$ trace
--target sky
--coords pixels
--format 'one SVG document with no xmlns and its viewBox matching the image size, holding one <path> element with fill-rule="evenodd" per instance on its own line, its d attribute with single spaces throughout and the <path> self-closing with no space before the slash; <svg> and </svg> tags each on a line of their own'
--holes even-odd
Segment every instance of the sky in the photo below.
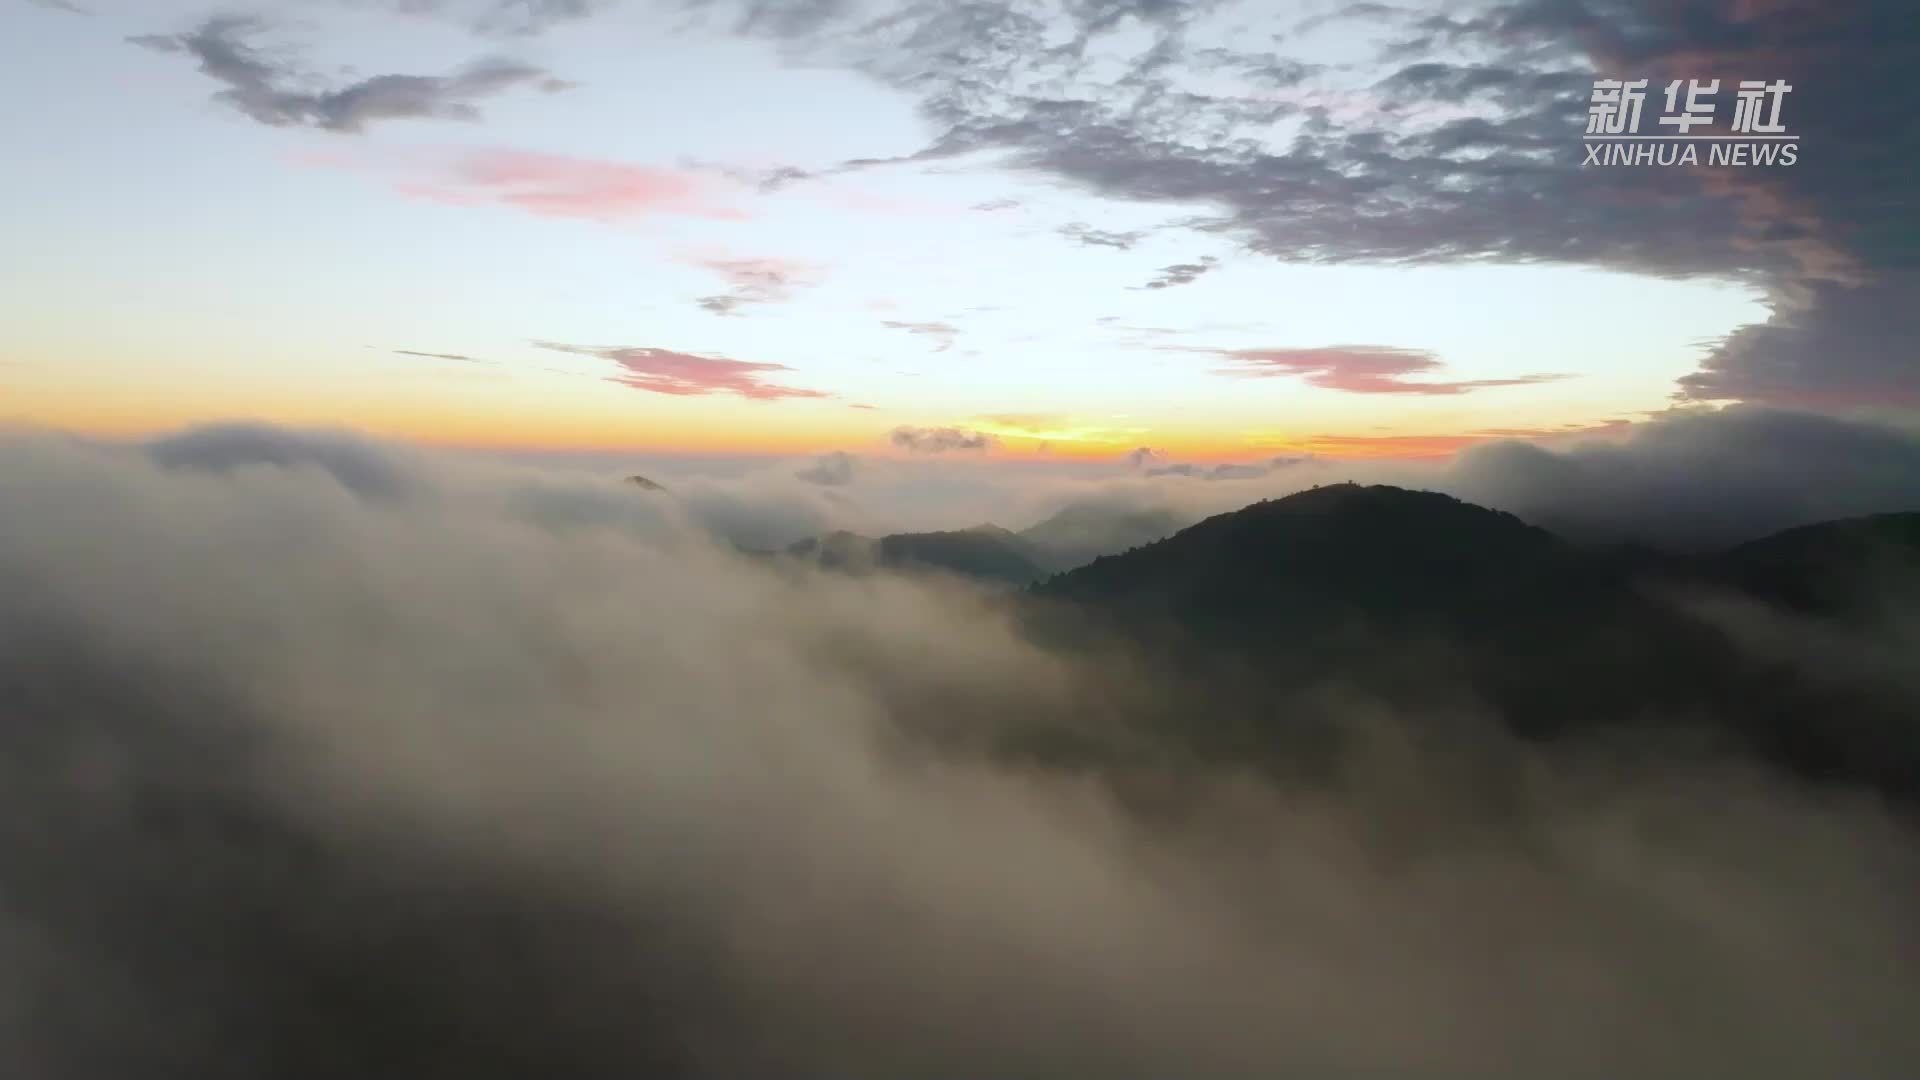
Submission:
<svg viewBox="0 0 1920 1080">
<path fill-rule="evenodd" d="M 31 106 L 0 112 L 9 158 L 0 185 L 0 422 L 126 437 L 236 417 L 464 446 L 699 455 L 875 454 L 1229 462 L 1288 456 L 1431 458 L 1501 438 L 1606 437 L 1672 412 L 1747 404 L 1911 423 L 1920 402 L 1914 339 L 1913 91 L 1892 76 L 1920 35 L 1898 5 L 1777 0 L 1532 0 L 1418 5 L 1124 0 L 925 2 L 830 0 L 296 0 L 241 6 L 185 0 L 0 0 L 0 94 Z M 1581 137 L 1594 78 L 1787 78 L 1786 124 L 1805 134 L 1790 168 L 1582 168 Z"/>
</svg>

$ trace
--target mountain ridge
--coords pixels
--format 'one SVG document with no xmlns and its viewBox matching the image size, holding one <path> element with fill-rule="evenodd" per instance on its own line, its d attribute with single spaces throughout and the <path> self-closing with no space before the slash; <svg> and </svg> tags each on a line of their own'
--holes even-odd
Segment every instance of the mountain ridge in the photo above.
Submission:
<svg viewBox="0 0 1920 1080">
<path fill-rule="evenodd" d="M 1339 685 L 1416 707 L 1446 700 L 1478 702 L 1520 734 L 1545 736 L 1613 730 L 1623 723 L 1677 725 L 1707 737 L 1736 739 L 1802 776 L 1862 779 L 1903 793 L 1920 794 L 1920 750 L 1901 691 L 1891 686 L 1833 692 L 1816 673 L 1749 652 L 1724 626 L 1702 616 L 1687 596 L 1731 593 L 1818 619 L 1854 613 L 1868 577 L 1833 586 L 1828 575 L 1852 566 L 1844 554 L 1869 545 L 1920 582 L 1920 514 L 1819 523 L 1750 542 L 1704 558 L 1649 559 L 1575 545 L 1509 514 L 1440 494 L 1383 486 L 1329 485 L 1211 517 L 1168 538 L 1048 578 L 1026 590 L 1034 632 L 1067 645 L 1118 641 L 1175 669 L 1195 672 L 1219 699 L 1267 700 L 1319 686 Z M 1855 718 L 1846 732 L 1826 720 L 1837 713 Z"/>
</svg>

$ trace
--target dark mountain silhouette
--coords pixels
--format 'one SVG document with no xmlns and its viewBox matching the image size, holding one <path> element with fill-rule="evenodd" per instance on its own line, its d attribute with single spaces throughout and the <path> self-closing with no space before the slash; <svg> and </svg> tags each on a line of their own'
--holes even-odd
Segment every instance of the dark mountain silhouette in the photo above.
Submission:
<svg viewBox="0 0 1920 1080">
<path fill-rule="evenodd" d="M 841 531 L 797 542 L 786 549 L 786 554 L 838 571 L 864 573 L 880 570 L 938 570 L 989 583 L 1027 585 L 1051 573 L 1080 566 L 1098 557 L 1170 536 L 1181 527 L 1181 520 L 1166 510 L 1111 510 L 1097 506 L 1073 506 L 1018 534 L 991 522 L 960 530 L 892 534 L 877 538 Z"/>
<path fill-rule="evenodd" d="M 842 531 L 798 542 L 788 547 L 787 556 L 808 560 L 825 569 L 853 573 L 867 573 L 879 570 L 950 573 L 983 582 L 1007 585 L 1027 585 L 1045 574 L 1034 558 L 1035 552 L 1016 535 L 997 526 L 985 525 L 966 530 L 893 534 L 876 539 Z"/>
<path fill-rule="evenodd" d="M 663 491 L 667 490 L 664 486 L 642 475 L 635 474 L 625 478 L 624 482 L 646 491 Z"/>
<path fill-rule="evenodd" d="M 1920 747 L 1892 719 L 1913 704 L 1856 687 L 1840 698 L 1782 665 L 1754 659 L 1716 625 L 1671 598 L 1677 589 L 1737 589 L 1751 598 L 1821 616 L 1858 609 L 1893 572 L 1913 573 L 1920 551 L 1913 514 L 1792 530 L 1712 557 L 1663 559 L 1657 553 L 1579 548 L 1514 517 L 1436 493 L 1343 484 L 1314 489 L 1208 519 L 1167 539 L 1054 576 L 1032 588 L 1035 630 L 1058 640 L 1117 637 L 1181 670 L 1207 673 L 1210 718 L 1239 713 L 1237 737 L 1262 738 L 1262 713 L 1280 696 L 1331 684 L 1428 710 L 1451 703 L 1487 707 L 1522 734 L 1594 733 L 1634 722 L 1674 727 L 1690 738 L 1735 739 L 1806 775 L 1846 775 L 1920 793 Z M 1881 719 L 1842 726 L 1826 721 L 1835 708 Z M 1848 741 L 1872 732 L 1871 746 Z"/>
<path fill-rule="evenodd" d="M 1829 617 L 1867 617 L 1892 602 L 1912 602 L 1914 586 L 1920 585 L 1920 513 L 1893 513 L 1823 523 L 1791 529 L 1729 549 L 1714 560 L 1711 570 L 1716 579 L 1754 596 L 1801 613 Z"/>
<path fill-rule="evenodd" d="M 1109 509 L 1095 505 L 1078 505 L 1061 511 L 1037 525 L 1017 533 L 989 522 L 961 530 L 902 533 L 875 538 L 842 530 L 790 544 L 783 554 L 834 571 L 865 574 L 882 570 L 945 572 L 989 584 L 1028 585 L 1052 573 L 1083 565 L 1092 559 L 1173 535 L 1183 524 L 1173 513 L 1160 510 Z M 743 554 L 772 558 L 782 553 L 743 549 Z"/>
</svg>

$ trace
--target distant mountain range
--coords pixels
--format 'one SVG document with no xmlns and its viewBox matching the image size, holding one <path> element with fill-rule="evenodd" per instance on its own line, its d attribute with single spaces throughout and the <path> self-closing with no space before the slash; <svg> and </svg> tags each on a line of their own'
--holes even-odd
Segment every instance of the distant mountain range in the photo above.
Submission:
<svg viewBox="0 0 1920 1080">
<path fill-rule="evenodd" d="M 1911 656 L 1920 603 L 1920 512 L 1810 524 L 1711 553 L 1670 553 L 1642 545 L 1580 546 L 1505 513 L 1432 492 L 1337 483 L 1186 524 L 1168 513 L 1076 506 L 1018 533 L 996 526 L 871 537 L 841 531 L 756 556 L 852 574 L 895 572 L 953 575 L 1002 589 L 1029 633 L 1051 647 L 1121 657 L 1182 691 L 1145 709 L 1158 717 L 1158 735 L 1237 760 L 1302 760 L 1301 694 L 1333 689 L 1431 715 L 1441 711 L 1490 714 L 1525 737 L 1594 736 L 1635 724 L 1691 746 L 1732 744 L 1810 778 L 1864 782 L 1907 797 L 1920 797 L 1920 664 Z"/>
<path fill-rule="evenodd" d="M 837 571 L 863 574 L 879 570 L 947 573 L 995 585 L 1023 586 L 1114 552 L 1122 551 L 1168 537 L 1185 524 L 1169 511 L 1110 510 L 1098 507 L 1072 506 L 1018 533 L 989 523 L 962 530 L 893 534 L 877 538 L 841 531 L 791 544 L 782 554 Z"/>
<path fill-rule="evenodd" d="M 792 544 L 785 551 L 786 556 L 807 561 L 826 569 L 851 573 L 867 573 L 879 570 L 902 571 L 933 571 L 954 574 L 988 583 L 1017 586 L 1029 584 L 1046 574 L 1041 565 L 1046 553 L 1019 535 L 991 524 L 964 530 L 896 534 L 875 538 L 842 531 Z"/>
<path fill-rule="evenodd" d="M 1206 676 L 1209 723 L 1236 714 L 1245 722 L 1238 734 L 1258 740 L 1269 733 L 1251 714 L 1307 687 L 1338 686 L 1428 710 L 1440 704 L 1490 708 L 1523 735 L 1603 731 L 1624 722 L 1670 726 L 1678 738 L 1736 741 L 1807 776 L 1845 776 L 1920 795 L 1920 727 L 1912 678 L 1825 677 L 1810 653 L 1797 655 L 1793 632 L 1821 639 L 1874 623 L 1890 596 L 1906 595 L 1908 620 L 1920 574 L 1920 513 L 1884 515 L 1797 528 L 1705 557 L 1577 547 L 1509 515 L 1430 492 L 1343 484 L 1314 489 L 1208 519 L 1163 540 L 1053 576 L 1030 590 L 1035 631 L 1064 643 L 1125 641 L 1160 663 Z M 1769 620 L 1773 652 L 1759 652 L 1692 602 L 1703 595 L 1752 602 L 1747 618 Z M 1790 612 L 1803 622 L 1772 625 Z"/>
</svg>

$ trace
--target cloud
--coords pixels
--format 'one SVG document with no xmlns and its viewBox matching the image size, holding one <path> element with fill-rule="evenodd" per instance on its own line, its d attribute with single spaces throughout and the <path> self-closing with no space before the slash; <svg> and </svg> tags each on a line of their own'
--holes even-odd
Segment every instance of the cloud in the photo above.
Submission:
<svg viewBox="0 0 1920 1080">
<path fill-rule="evenodd" d="M 1874 398 L 1913 410 L 1911 341 L 1919 336 L 1920 252 L 1913 243 L 1916 227 L 1915 183 L 1903 141 L 1886 135 L 1920 106 L 1920 89 L 1901 77 L 1916 42 L 1908 7 L 1897 0 L 1867 0 L 1840 8 L 1806 0 L 1754 4 L 1728 0 L 1679 6 L 1634 2 L 1620 20 L 1581 20 L 1542 0 L 1521 9 L 1537 33 L 1562 36 L 1608 70 L 1632 69 L 1655 79 L 1719 78 L 1729 89 L 1742 79 L 1782 80 L 1792 86 L 1782 112 L 1789 129 L 1806 137 L 1807 158 L 1794 168 L 1702 170 L 1705 189 L 1738 209 L 1751 253 L 1780 253 L 1788 268 L 1771 276 L 1773 316 L 1766 324 L 1741 329 L 1709 354 L 1701 372 L 1681 380 L 1682 397 L 1847 409 Z"/>
<path fill-rule="evenodd" d="M 154 464 L 164 469 L 224 473 L 245 469 L 268 469 L 276 471 L 317 468 L 352 493 L 368 498 L 393 498 L 416 494 L 423 485 L 419 462 L 394 448 L 382 447 L 344 430 L 294 429 L 258 423 L 234 422 L 201 426 L 156 439 L 144 448 Z"/>
<path fill-rule="evenodd" d="M 819 457 L 812 465 L 795 473 L 796 478 L 808 483 L 830 487 L 845 487 L 854 482 L 856 458 L 840 450 Z"/>
<path fill-rule="evenodd" d="M 84 16 L 96 14 L 92 10 L 70 0 L 27 0 L 30 4 L 49 9 Z"/>
<path fill-rule="evenodd" d="M 720 275 L 731 287 L 731 292 L 699 298 L 697 302 L 701 308 L 718 315 L 735 315 L 740 308 L 781 302 L 791 299 L 796 287 L 811 284 L 812 268 L 799 263 L 771 258 L 706 259 L 702 265 Z"/>
<path fill-rule="evenodd" d="M 1082 246 L 1095 247 L 1106 247 L 1124 251 L 1130 250 L 1148 234 L 1143 231 L 1108 231 L 1096 229 L 1084 223 L 1075 222 L 1065 225 L 1056 230 L 1058 234 L 1074 241 Z"/>
<path fill-rule="evenodd" d="M 488 362 L 471 356 L 460 354 L 429 352 L 402 349 L 393 350 L 396 355 L 401 355 L 422 358 L 439 359 L 479 364 Z"/>
<path fill-rule="evenodd" d="M 1148 478 L 1177 477 L 1214 481 L 1221 480 L 1249 480 L 1267 477 L 1276 469 L 1313 462 L 1311 455 L 1284 455 L 1257 462 L 1222 463 L 1211 465 L 1175 462 L 1169 452 L 1149 447 L 1139 447 L 1123 455 L 1122 461 L 1128 469 Z"/>
<path fill-rule="evenodd" d="M 585 346 L 549 342 L 536 342 L 541 348 L 604 359 L 617 364 L 624 373 L 610 377 L 608 381 L 639 390 L 675 396 L 701 396 L 715 394 L 731 394 L 754 400 L 776 400 L 794 398 L 823 398 L 832 396 L 820 391 L 788 387 L 763 381 L 764 374 L 794 370 L 786 365 L 743 361 L 719 356 L 705 356 L 649 347 Z"/>
<path fill-rule="evenodd" d="M 1048 16 L 992 1 L 952 13 L 914 4 L 882 4 L 889 18 L 856 15 L 785 34 L 789 46 L 823 62 L 839 62 L 921 96 L 923 112 L 942 129 L 915 159 L 927 161 L 989 155 L 1006 166 L 1062 180 L 1093 194 L 1190 210 L 1189 226 L 1237 239 L 1252 251 L 1303 261 L 1448 262 L 1464 259 L 1543 260 L 1672 274 L 1734 272 L 1754 265 L 1745 243 L 1761 233 L 1742 226 L 1736 208 L 1689 176 L 1580 169 L 1576 147 L 1593 78 L 1575 44 L 1488 26 L 1473 35 L 1490 73 L 1454 79 L 1425 60 L 1381 73 L 1364 64 L 1325 68 L 1237 45 L 1234 38 L 1270 41 L 1294 22 L 1285 12 L 1248 5 L 1131 4 L 1066 9 Z M 1505 89 L 1469 109 L 1433 110 L 1430 124 L 1404 121 L 1421 106 L 1446 105 L 1460 85 Z M 1367 8 L 1346 17 L 1397 27 Z M 1131 17 L 1129 35 L 1111 29 Z"/>
<path fill-rule="evenodd" d="M 1779 299 L 1768 322 L 1738 328 L 1715 345 L 1699 371 L 1680 378 L 1680 397 L 1711 401 L 1739 400 L 1788 407 L 1842 410 L 1873 406 L 1920 409 L 1920 328 L 1913 311 L 1920 278 L 1905 276 L 1857 285 L 1817 284 L 1797 299 Z"/>
<path fill-rule="evenodd" d="M 1150 466 L 1143 469 L 1143 474 L 1149 477 L 1174 476 L 1194 478 L 1210 481 L 1263 479 L 1275 470 L 1308 463 L 1316 460 L 1310 455 L 1274 457 L 1265 462 L 1253 463 L 1226 463 L 1211 465 L 1188 463 L 1175 463 Z"/>
<path fill-rule="evenodd" d="M 952 452 L 985 452 L 996 445 L 996 439 L 990 435 L 952 427 L 920 428 L 902 426 L 889 432 L 889 441 L 895 448 L 921 454 L 936 454 Z"/>
<path fill-rule="evenodd" d="M 300 466 L 217 473 L 157 466 L 143 449 L 0 440 L 0 671 L 0 820 L 0 879 L 6 890 L 0 1071 L 21 1076 L 346 1077 L 395 1062 L 430 1076 L 722 1076 L 1481 1077 L 1504 1080 L 1583 1075 L 1904 1078 L 1920 1055 L 1913 1013 L 1911 898 L 1920 881 L 1910 823 L 1851 792 L 1807 793 L 1742 763 L 1671 751 L 1588 755 L 1504 738 L 1484 717 L 1286 700 L 1258 710 L 1141 656 L 1048 652 L 975 593 L 901 580 L 789 574 L 628 526 L 663 503 L 625 487 L 434 460 L 416 500 L 371 502 Z M 1323 772 L 1280 783 L 1251 767 L 1213 768 L 1137 735 L 1148 722 L 1270 721 L 1276 712 L 1343 733 Z M 1087 748 L 1070 768 L 1005 745 L 1021 737 Z"/>
<path fill-rule="evenodd" d="M 186 54 L 198 61 L 200 72 L 227 86 L 214 99 L 270 126 L 309 126 L 340 133 L 361 133 L 370 123 L 395 119 L 442 119 L 477 122 L 482 116 L 476 101 L 525 85 L 550 90 L 560 86 L 545 69 L 502 58 L 484 58 L 448 76 L 378 75 L 328 92 L 305 89 L 312 77 L 256 48 L 252 40 L 270 27 L 263 19 L 247 16 L 217 14 L 192 31 L 170 35 L 145 35 L 128 39 L 133 43 L 158 52 Z"/>
<path fill-rule="evenodd" d="M 880 325 L 887 328 L 902 330 L 914 335 L 930 337 L 936 340 L 935 352 L 946 352 L 952 348 L 959 333 L 959 329 L 950 323 L 939 321 L 920 321 L 882 320 Z"/>
<path fill-rule="evenodd" d="M 383 8 L 403 15 L 432 17 L 457 23 L 481 34 L 510 37 L 532 36 L 566 23 L 581 20 L 618 6 L 621 0 L 333 0 L 353 6 Z"/>
<path fill-rule="evenodd" d="M 985 521 L 1022 529 L 1069 505 L 1088 500 L 1138 511 L 1166 511 L 1188 522 L 1316 485 L 1346 480 L 1438 490 L 1503 510 L 1582 542 L 1632 540 L 1665 548 L 1691 549 L 1743 542 L 1785 528 L 1843 517 L 1920 510 L 1920 435 L 1896 427 L 1805 412 L 1743 406 L 1669 413 L 1638 423 L 1497 428 L 1441 433 L 1336 433 L 1247 437 L 1248 446 L 1272 447 L 1237 461 L 1188 462 L 1151 446 L 1108 461 L 1013 462 L 982 454 L 914 455 L 901 460 L 863 458 L 847 491 L 860 501 L 810 509 L 824 529 L 847 528 L 872 534 L 959 528 Z M 784 463 L 754 488 L 761 500 L 778 490 L 791 501 L 819 490 L 792 477 L 817 461 Z"/>
<path fill-rule="evenodd" d="M 1071 415 L 1059 413 L 992 413 L 979 416 L 977 420 L 994 426 L 1032 434 L 1055 432 L 1073 426 L 1075 422 Z"/>
<path fill-rule="evenodd" d="M 1218 266 L 1218 259 L 1212 256 L 1204 256 L 1198 262 L 1174 264 L 1161 268 L 1155 277 L 1142 287 L 1151 291 L 1189 284 Z"/>
<path fill-rule="evenodd" d="M 1480 432 L 1461 433 L 1365 434 L 1323 433 L 1288 440 L 1288 445 L 1309 453 L 1335 459 L 1399 459 L 1447 459 L 1464 450 L 1506 437 Z"/>
<path fill-rule="evenodd" d="M 1920 437 L 1897 428 L 1806 413 L 1745 406 L 1710 412 L 1674 414 L 1630 429 L 1624 439 L 1583 441 L 1562 449 L 1508 440 L 1466 451 L 1452 469 L 1448 489 L 1466 498 L 1488 502 L 1548 527 L 1582 537 L 1627 539 L 1694 548 L 1731 543 L 1815 521 L 1877 513 L 1920 510 Z"/>
<path fill-rule="evenodd" d="M 1047 12 L 991 0 L 955 9 L 912 3 L 816 6 L 805 20 L 758 19 L 747 28 L 814 62 L 840 64 L 915 96 L 938 133 L 907 161 L 985 160 L 1104 197 L 1182 210 L 1186 226 L 1280 260 L 1321 263 L 1556 263 L 1675 278 L 1708 277 L 1763 286 L 1776 309 L 1770 324 L 1730 338 L 1679 391 L 1692 399 L 1848 404 L 1876 392 L 1908 403 L 1911 354 L 1882 344 L 1920 339 L 1912 147 L 1890 135 L 1920 108 L 1920 85 L 1903 76 L 1916 43 L 1907 0 L 1831 4 L 1820 0 L 1605 0 L 1520 0 L 1443 13 L 1372 3 L 1331 6 L 1307 20 L 1278 5 L 1145 3 L 1071 5 Z M 1594 78 L 1607 75 L 1654 80 L 1782 78 L 1793 85 L 1786 121 L 1810 139 L 1796 168 L 1583 168 L 1578 147 Z M 1379 47 L 1373 60 L 1325 66 L 1286 52 L 1300 38 L 1324 34 Z M 1818 362 L 1827 341 L 1846 364 L 1831 370 Z"/>
<path fill-rule="evenodd" d="M 744 220 L 747 214 L 715 200 L 716 191 L 693 174 L 648 166 L 513 150 L 478 150 L 429 163 L 431 179 L 402 181 L 398 189 L 413 197 L 456 205 L 502 205 L 538 216 L 615 223 L 643 216 L 666 214 L 730 221 Z"/>
<path fill-rule="evenodd" d="M 475 27 L 482 32 L 522 35 L 536 34 L 561 23 L 583 19 L 597 12 L 614 6 L 620 0 L 497 0 L 493 11 L 478 22 Z"/>
<path fill-rule="evenodd" d="M 1182 351 L 1208 352 L 1229 359 L 1233 365 L 1220 373 L 1243 377 L 1302 377 L 1310 385 L 1349 393 L 1382 394 L 1456 395 L 1479 389 L 1532 384 L 1567 378 L 1563 375 L 1539 374 L 1509 378 L 1454 381 L 1409 381 L 1407 377 L 1440 371 L 1445 365 L 1430 351 L 1377 345 L 1334 345 L 1314 348 L 1204 349 L 1174 346 Z"/>
</svg>

